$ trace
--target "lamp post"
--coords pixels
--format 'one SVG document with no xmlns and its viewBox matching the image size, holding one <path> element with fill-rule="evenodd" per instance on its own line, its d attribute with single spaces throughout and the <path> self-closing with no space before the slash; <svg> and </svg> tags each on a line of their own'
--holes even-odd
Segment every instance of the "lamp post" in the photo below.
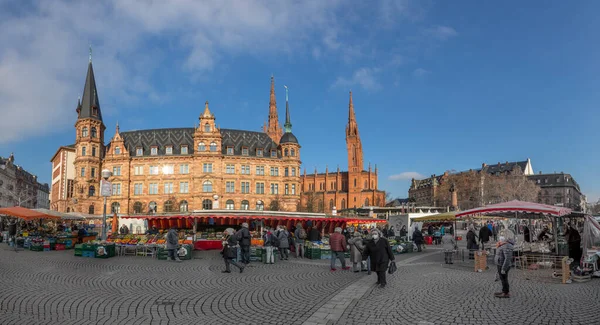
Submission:
<svg viewBox="0 0 600 325">
<path fill-rule="evenodd" d="M 103 222 L 101 240 L 105 241 L 107 237 L 107 232 L 106 213 L 107 197 L 112 195 L 112 184 L 108 180 L 112 175 L 111 171 L 107 169 L 103 169 L 101 173 L 103 180 L 101 180 L 101 194 L 103 197 Z"/>
<path fill-rule="evenodd" d="M 219 200 L 218 202 L 219 196 L 216 194 L 214 194 L 213 197 L 214 201 L 213 205 L 213 209 L 219 209 Z"/>
</svg>

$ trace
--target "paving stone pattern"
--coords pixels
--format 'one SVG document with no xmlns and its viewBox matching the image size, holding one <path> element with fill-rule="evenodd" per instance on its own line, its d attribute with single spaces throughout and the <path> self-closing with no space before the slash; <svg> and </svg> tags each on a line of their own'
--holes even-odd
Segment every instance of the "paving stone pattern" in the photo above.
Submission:
<svg viewBox="0 0 600 325">
<path fill-rule="evenodd" d="M 561 285 L 528 281 L 517 273 L 510 274 L 514 298 L 500 300 L 491 296 L 499 287 L 492 272 L 476 273 L 442 267 L 437 260 L 440 255 L 433 252 L 398 255 L 398 272 L 388 278 L 388 285 L 384 290 L 375 286 L 376 277 L 348 271 L 329 272 L 329 261 L 299 260 L 293 259 L 269 265 L 254 262 L 242 273 L 221 274 L 224 264 L 215 252 L 195 252 L 195 259 L 178 263 L 156 260 L 144 257 L 117 257 L 109 259 L 76 258 L 71 251 L 34 252 L 27 251 L 12 252 L 3 243 L 0 247 L 0 324 L 279 324 L 524 324 L 588 324 L 599 323 L 595 312 L 600 296 L 600 279 L 584 284 Z"/>
</svg>

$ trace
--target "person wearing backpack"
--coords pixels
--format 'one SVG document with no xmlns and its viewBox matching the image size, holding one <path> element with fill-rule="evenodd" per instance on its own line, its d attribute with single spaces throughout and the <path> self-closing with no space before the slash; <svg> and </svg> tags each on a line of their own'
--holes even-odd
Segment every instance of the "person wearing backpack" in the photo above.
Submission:
<svg viewBox="0 0 600 325">
<path fill-rule="evenodd" d="M 279 247 L 280 260 L 284 260 L 282 259 L 288 260 L 289 254 L 288 255 L 289 249 L 289 238 L 290 234 L 289 233 L 285 228 L 285 226 L 279 226 L 279 230 L 276 232 L 276 236 L 279 240 L 279 244 L 278 249 Z"/>
<path fill-rule="evenodd" d="M 237 236 L 241 250 L 241 262 L 246 265 L 250 263 L 250 254 L 251 236 L 248 223 L 242 223 L 242 228 L 238 231 Z"/>
<path fill-rule="evenodd" d="M 298 223 L 295 232 L 296 241 L 295 245 L 296 251 L 296 258 L 300 257 L 301 258 L 305 257 L 304 256 L 305 248 L 305 242 L 307 238 L 307 233 L 305 229 L 303 228 L 301 223 Z"/>
<path fill-rule="evenodd" d="M 275 261 L 274 256 L 274 249 L 275 243 L 279 244 L 278 240 L 271 231 L 270 229 L 267 229 L 263 239 L 264 239 L 264 245 L 266 253 L 266 257 L 265 264 L 274 264 Z"/>
</svg>

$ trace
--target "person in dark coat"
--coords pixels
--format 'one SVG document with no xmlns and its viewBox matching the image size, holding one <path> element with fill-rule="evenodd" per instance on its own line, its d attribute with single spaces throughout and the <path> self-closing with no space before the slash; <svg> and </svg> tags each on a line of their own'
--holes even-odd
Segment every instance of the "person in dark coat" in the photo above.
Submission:
<svg viewBox="0 0 600 325">
<path fill-rule="evenodd" d="M 221 253 L 223 257 L 226 266 L 226 270 L 222 271 L 222 273 L 231 273 L 230 265 L 233 265 L 239 268 L 241 274 L 244 269 L 244 265 L 238 263 L 233 259 L 237 257 L 238 239 L 234 232 L 234 228 L 227 228 L 224 233 L 226 239 L 223 243 L 223 249 Z"/>
<path fill-rule="evenodd" d="M 400 233 L 400 237 L 402 238 L 404 237 L 405 239 L 408 233 L 406 226 L 407 225 L 403 225 L 401 228 Z"/>
<path fill-rule="evenodd" d="M 569 223 L 567 227 L 567 230 L 564 235 L 568 245 L 568 250 L 569 258 L 571 258 L 575 261 L 571 265 L 572 268 L 579 266 L 582 254 L 581 249 L 581 237 L 578 231 Z"/>
<path fill-rule="evenodd" d="M 181 262 L 181 261 L 176 251 L 177 251 L 178 243 L 179 243 L 178 239 L 178 235 L 176 230 L 173 226 L 168 232 L 166 240 L 166 247 L 168 251 L 168 260 L 177 261 L 177 262 Z"/>
<path fill-rule="evenodd" d="M 524 232 L 523 230 L 524 236 L 524 241 L 527 242 L 531 242 L 530 229 L 529 230 L 528 226 L 524 226 Z"/>
<path fill-rule="evenodd" d="M 318 230 L 316 226 L 313 226 L 310 231 L 308 237 L 308 241 L 314 242 L 322 240 L 321 239 L 321 234 L 319 230 Z"/>
<path fill-rule="evenodd" d="M 470 252 L 469 253 L 469 259 L 474 259 L 474 255 L 473 251 L 478 250 L 479 248 L 477 244 L 477 236 L 475 232 L 475 229 L 473 225 L 470 225 L 466 236 L 467 244 L 467 248 Z"/>
<path fill-rule="evenodd" d="M 429 225 L 428 228 L 428 234 L 429 236 L 433 236 L 434 232 L 434 229 L 432 225 Z"/>
<path fill-rule="evenodd" d="M 493 235 L 490 230 L 488 226 L 485 225 L 481 227 L 479 233 L 479 240 L 481 244 L 481 249 L 485 249 L 485 245 L 488 243 L 490 239 Z"/>
<path fill-rule="evenodd" d="M 248 223 L 243 223 L 241 229 L 237 232 L 236 236 L 240 246 L 241 250 L 241 262 L 244 264 L 250 264 L 250 251 L 251 239 L 251 235 L 249 231 L 249 227 Z"/>
<path fill-rule="evenodd" d="M 383 289 L 386 285 L 386 274 L 390 261 L 395 261 L 395 259 L 388 240 L 384 237 L 383 238 L 380 231 L 375 229 L 371 232 L 373 240 L 366 242 L 363 253 L 363 260 L 367 259 L 367 257 L 370 257 L 372 267 L 377 274 L 377 284 Z"/>
<path fill-rule="evenodd" d="M 417 245 L 418 252 L 421 252 L 422 250 L 422 246 L 424 242 L 424 239 L 421 231 L 416 227 L 415 228 L 412 238 L 413 238 L 413 242 Z"/>
</svg>

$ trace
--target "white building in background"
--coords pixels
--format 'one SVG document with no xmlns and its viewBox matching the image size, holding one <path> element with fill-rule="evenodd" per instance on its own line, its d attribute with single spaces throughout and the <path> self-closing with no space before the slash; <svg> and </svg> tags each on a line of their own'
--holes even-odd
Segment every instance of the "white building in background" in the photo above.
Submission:
<svg viewBox="0 0 600 325">
<path fill-rule="evenodd" d="M 45 208 L 49 207 L 49 188 L 48 184 L 42 184 L 38 182 L 37 176 L 30 173 L 20 166 L 15 164 L 15 159 L 13 153 L 7 158 L 0 157 L 0 206 L 5 207 L 20 206 L 28 208 Z"/>
<path fill-rule="evenodd" d="M 13 206 L 14 200 L 13 193 L 16 187 L 16 175 L 14 165 L 14 156 L 12 155 L 8 158 L 4 158 L 0 157 L 0 207 L 4 207 Z"/>
</svg>

